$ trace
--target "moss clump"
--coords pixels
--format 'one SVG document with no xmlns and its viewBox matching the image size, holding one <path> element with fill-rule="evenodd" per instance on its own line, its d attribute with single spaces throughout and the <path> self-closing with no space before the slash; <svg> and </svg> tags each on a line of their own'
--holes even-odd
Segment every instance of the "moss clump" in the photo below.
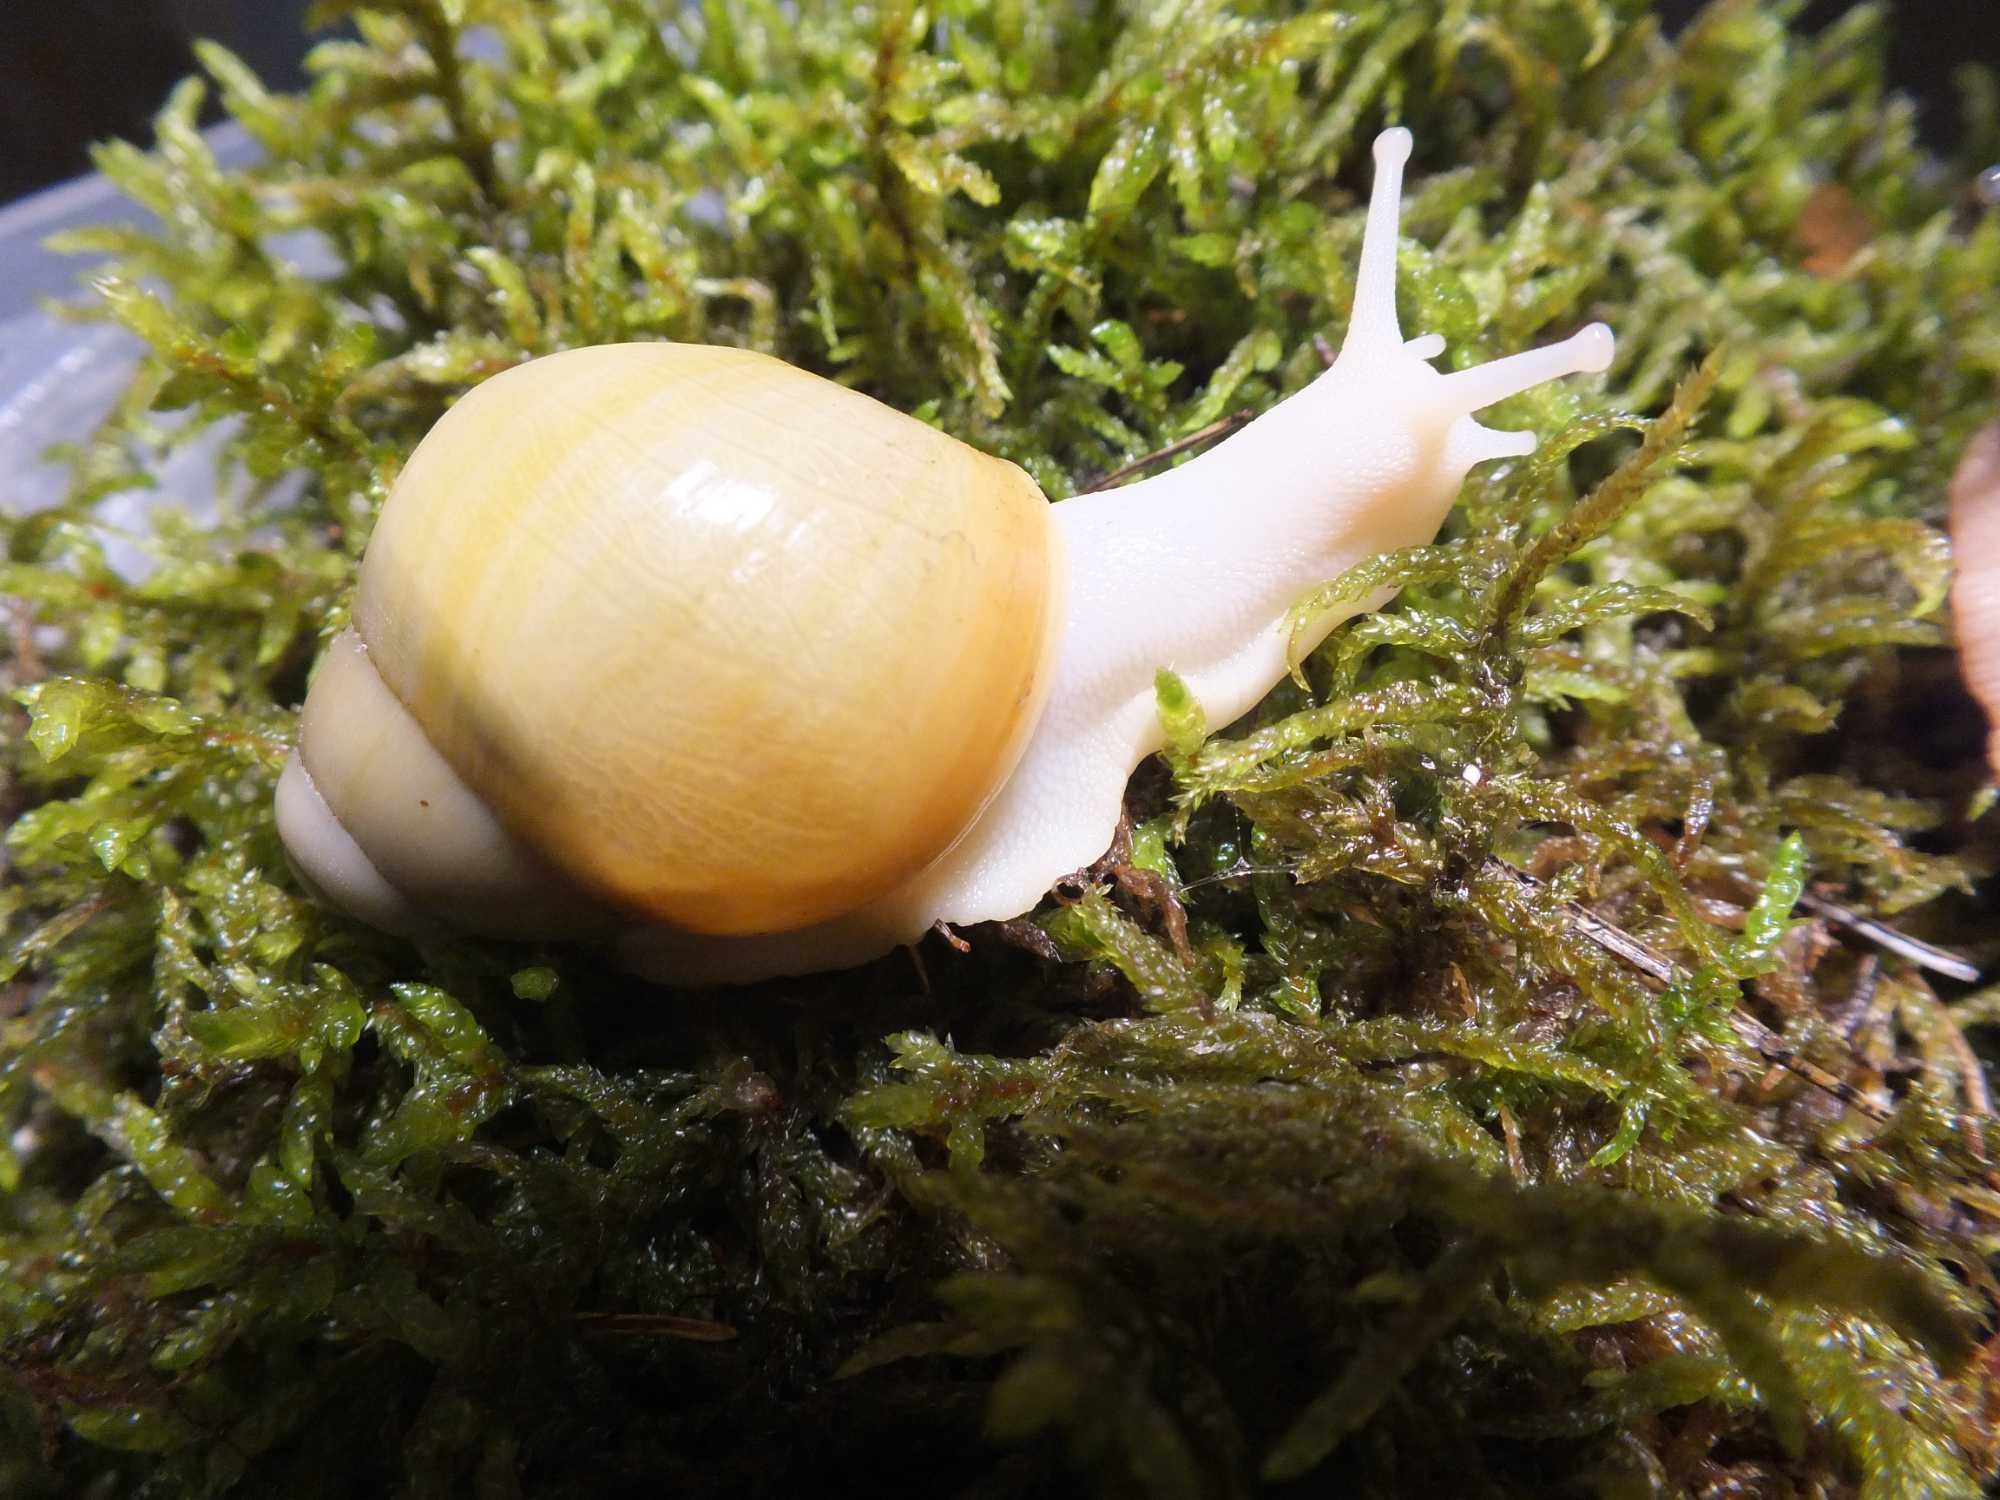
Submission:
<svg viewBox="0 0 2000 1500">
<path fill-rule="evenodd" d="M 1976 1029 L 2000 1006 L 1799 907 L 1804 889 L 1993 958 L 1978 728 L 1944 686 L 1942 480 L 2000 375 L 2000 217 L 1963 191 L 2000 145 L 1994 80 L 1969 75 L 1965 159 L 1933 161 L 1882 81 L 1880 19 L 1864 9 L 1815 39 L 1787 31 L 1795 5 L 1717 3 L 1673 43 L 1633 0 L 1098 4 L 408 0 L 325 7 L 359 36 L 320 46 L 306 96 L 274 97 L 219 49 L 203 63 L 266 161 L 224 171 L 192 129 L 207 84 L 175 95 L 150 153 L 114 145 L 100 162 L 162 225 L 76 237 L 114 260 L 92 311 L 137 329 L 152 350 L 127 399 L 77 455 L 70 501 L 8 527 L 0 590 L 15 600 L 0 1086 L 0 1488 L 12 1493 L 566 1496 L 941 1485 L 956 1493 L 1246 1493 L 1299 1480 L 1371 1494 L 1973 1494 L 1997 1464 L 1990 1344 L 1998 1198 Z M 392 943 L 307 904 L 286 875 L 267 808 L 298 698 L 400 458 L 462 389 L 535 353 L 619 337 L 749 343 L 852 383 L 1028 467 L 1053 495 L 1310 378 L 1348 303 L 1369 134 L 1390 119 L 1416 127 L 1404 318 L 1472 363 L 1604 316 L 1622 340 L 1608 385 L 1543 387 L 1499 415 L 1552 436 L 1532 462 L 1481 469 L 1442 538 L 1329 582 L 1330 595 L 1400 582 L 1398 605 L 1340 629 L 1252 719 L 1213 736 L 1178 682 L 1160 683 L 1173 749 L 1134 783 L 1131 844 L 1023 923 L 837 976 L 680 998 L 642 988 L 571 951 Z M 95 506 L 219 423 L 235 474 L 213 521 L 159 515 L 142 581 L 111 569 Z M 286 259 L 288 231 L 322 235 L 339 269 L 315 278 Z M 1921 746 L 1899 731 L 1925 703 L 1947 727 Z"/>
</svg>

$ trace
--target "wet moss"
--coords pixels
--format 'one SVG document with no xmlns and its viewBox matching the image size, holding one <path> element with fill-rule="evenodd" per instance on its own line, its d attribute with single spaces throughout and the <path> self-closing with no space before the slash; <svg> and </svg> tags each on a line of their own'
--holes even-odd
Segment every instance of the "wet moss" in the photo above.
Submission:
<svg viewBox="0 0 2000 1500">
<path fill-rule="evenodd" d="M 1718 2 L 1671 42 L 1635 0 L 1113 5 L 405 0 L 322 8 L 355 30 L 316 49 L 307 93 L 274 96 L 220 48 L 165 108 L 153 148 L 107 147 L 99 164 L 162 222 L 71 238 L 112 258 L 84 315 L 123 322 L 151 351 L 122 403 L 76 453 L 69 501 L 7 526 L 0 592 L 13 601 L 0 1051 L 0 1487 L 17 1494 L 573 1495 L 943 1486 L 956 1493 L 1240 1493 L 1333 1481 L 1357 1493 L 1972 1495 L 1996 1470 L 1992 1260 L 2000 1214 L 1980 1051 L 2000 1005 L 1926 942 L 1991 962 L 1995 840 L 1975 719 L 1948 674 L 1943 482 L 2000 376 L 2000 217 L 1969 186 L 2000 148 L 1993 79 L 1968 75 L 1964 157 L 1928 157 L 1882 75 L 1881 18 L 1865 8 L 1817 37 L 1788 29 L 1798 6 Z M 1390 120 L 1417 130 L 1402 272 L 1405 319 L 1470 364 L 1603 316 L 1621 337 L 1609 381 L 1540 387 L 1497 415 L 1546 435 L 1536 458 L 1476 472 L 1439 541 L 1363 565 L 1298 608 L 1396 584 L 1397 604 L 1342 626 L 1244 723 L 1214 727 L 1175 678 L 1159 682 L 1170 750 L 1132 784 L 1130 838 L 1031 916 L 842 974 L 680 997 L 634 984 L 574 950 L 385 940 L 303 900 L 276 846 L 268 798 L 316 646 L 339 625 L 372 517 L 409 448 L 469 385 L 542 352 L 623 337 L 749 344 L 834 376 L 1026 466 L 1054 497 L 1310 380 L 1351 294 L 1369 135 Z M 159 514 L 143 579 L 111 567 L 98 505 L 218 427 L 229 459 L 213 520 Z M 266 150 L 259 166 L 219 167 L 192 125 L 212 89 Z M 299 233 L 333 251 L 327 275 L 298 268 Z"/>
</svg>

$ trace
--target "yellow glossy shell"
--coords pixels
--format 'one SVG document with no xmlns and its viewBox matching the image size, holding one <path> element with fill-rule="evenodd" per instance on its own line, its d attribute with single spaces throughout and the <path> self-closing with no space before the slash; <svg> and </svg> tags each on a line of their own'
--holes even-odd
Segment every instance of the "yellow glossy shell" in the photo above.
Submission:
<svg viewBox="0 0 2000 1500">
<path fill-rule="evenodd" d="M 1061 560 L 1046 500 L 1026 474 L 864 396 L 759 354 L 704 346 L 637 344 L 588 348 L 540 359 L 476 387 L 438 423 L 412 456 L 384 510 L 364 561 L 353 617 L 378 672 L 448 761 L 516 833 L 585 887 L 625 909 L 693 932 L 779 932 L 836 915 L 891 891 L 952 845 L 1008 776 L 1042 707 L 1060 604 Z"/>
</svg>

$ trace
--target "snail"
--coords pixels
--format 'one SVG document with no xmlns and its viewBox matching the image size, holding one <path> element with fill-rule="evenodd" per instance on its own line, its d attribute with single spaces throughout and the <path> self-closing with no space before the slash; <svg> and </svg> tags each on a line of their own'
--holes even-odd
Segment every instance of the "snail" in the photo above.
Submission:
<svg viewBox="0 0 2000 1500">
<path fill-rule="evenodd" d="M 1401 185 L 1412 136 L 1398 127 L 1379 135 L 1350 326 L 1338 356 L 1320 377 L 1196 459 L 1141 482 L 1050 504 L 1023 471 L 851 390 L 752 351 L 659 343 L 586 347 L 537 359 L 473 388 L 425 436 L 398 479 L 364 555 L 351 618 L 314 675 L 275 802 L 281 837 L 307 889 L 357 918 L 404 934 L 442 925 L 496 937 L 601 940 L 628 970 L 672 983 L 731 982 L 845 966 L 919 939 L 931 926 L 1016 917 L 1112 841 L 1129 773 L 1161 744 L 1155 672 L 1175 670 L 1218 724 L 1241 716 L 1287 673 L 1288 606 L 1352 563 L 1433 537 L 1473 463 L 1533 451 L 1533 435 L 1484 428 L 1471 413 L 1545 381 L 1609 366 L 1611 330 L 1594 323 L 1560 343 L 1448 374 L 1432 368 L 1442 337 L 1401 338 L 1394 300 Z M 1303 645 L 1392 595 L 1386 589 L 1316 620 Z"/>
</svg>

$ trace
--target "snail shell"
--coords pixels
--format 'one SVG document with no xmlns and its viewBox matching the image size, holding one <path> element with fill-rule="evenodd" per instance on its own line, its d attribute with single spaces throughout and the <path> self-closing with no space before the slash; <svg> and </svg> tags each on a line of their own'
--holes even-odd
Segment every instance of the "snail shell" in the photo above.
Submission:
<svg viewBox="0 0 2000 1500">
<path fill-rule="evenodd" d="M 479 386 L 437 424 L 406 465 L 368 545 L 352 619 L 314 679 L 276 803 L 281 834 L 305 883 L 350 913 L 398 932 L 442 923 L 498 936 L 601 936 L 636 972 L 677 981 L 740 980 L 851 963 L 914 939 L 935 923 L 1016 916 L 1110 842 L 1130 770 L 1161 745 L 1154 674 L 1171 667 L 1219 724 L 1243 714 L 1287 672 L 1287 610 L 1306 590 L 1371 555 L 1432 538 L 1472 463 L 1532 451 L 1532 435 L 1484 428 L 1472 412 L 1544 381 L 1609 365 L 1611 332 L 1592 324 L 1561 343 L 1448 374 L 1431 368 L 1442 338 L 1402 339 L 1394 298 L 1397 222 L 1408 131 L 1381 135 L 1352 317 L 1339 357 L 1318 380 L 1195 460 L 1137 484 L 1049 505 L 1025 474 L 866 397 L 763 356 L 730 349 L 652 344 L 589 348 L 539 359 Z M 1318 618 L 1303 645 L 1390 596 L 1385 590 Z"/>
<path fill-rule="evenodd" d="M 434 426 L 401 475 L 366 554 L 348 635 L 333 654 L 339 678 L 309 704 L 300 758 L 319 794 L 397 888 L 430 908 L 463 877 L 431 870 L 438 831 L 455 825 L 451 793 L 414 799 L 368 779 L 378 716 L 404 707 L 438 755 L 515 836 L 594 899 L 693 933 L 746 933 L 811 923 L 888 892 L 955 842 L 1013 770 L 1047 692 L 1062 582 L 1049 505 L 1026 474 L 866 397 L 757 353 L 699 346 L 631 343 L 566 351 L 505 373 L 475 389 Z M 488 892 L 458 918 L 475 929 L 518 934 L 526 914 Z M 366 712 L 321 713 L 338 695 L 367 693 Z"/>
</svg>

